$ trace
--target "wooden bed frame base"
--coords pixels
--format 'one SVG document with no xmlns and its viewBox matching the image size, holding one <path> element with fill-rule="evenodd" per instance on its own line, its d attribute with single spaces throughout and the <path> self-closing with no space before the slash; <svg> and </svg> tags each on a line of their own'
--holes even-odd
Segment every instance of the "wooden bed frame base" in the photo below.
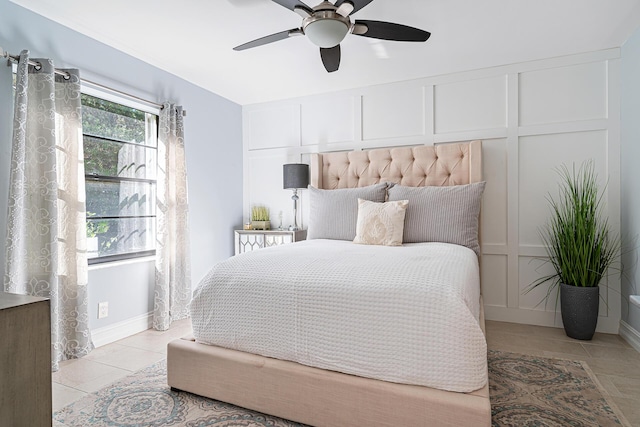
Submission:
<svg viewBox="0 0 640 427">
<path fill-rule="evenodd" d="M 418 386 L 393 383 L 323 370 L 295 363 L 198 343 L 192 338 L 183 338 L 169 343 L 167 357 L 168 385 L 174 389 L 178 389 L 279 417 L 315 426 L 470 426 L 479 427 L 492 425 L 488 383 L 481 389 L 471 393 L 459 393 Z M 481 313 L 481 325 L 484 331 L 484 309 Z"/>
</svg>

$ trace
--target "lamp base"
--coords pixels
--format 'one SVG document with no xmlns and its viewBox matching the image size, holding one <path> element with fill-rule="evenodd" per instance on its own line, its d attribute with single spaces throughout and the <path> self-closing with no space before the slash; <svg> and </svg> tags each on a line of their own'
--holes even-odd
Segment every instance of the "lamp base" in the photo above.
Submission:
<svg viewBox="0 0 640 427">
<path fill-rule="evenodd" d="M 297 194 L 297 188 L 294 188 L 293 191 L 292 199 L 294 207 L 293 218 L 294 216 L 294 225 L 290 225 L 289 228 L 290 231 L 296 231 L 298 230 L 297 217 L 297 203 L 299 199 L 298 195 Z"/>
</svg>

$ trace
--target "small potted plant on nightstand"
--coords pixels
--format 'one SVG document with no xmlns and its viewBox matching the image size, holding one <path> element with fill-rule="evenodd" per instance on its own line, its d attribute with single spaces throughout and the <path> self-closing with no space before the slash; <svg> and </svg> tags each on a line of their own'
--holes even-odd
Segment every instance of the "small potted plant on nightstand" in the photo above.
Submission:
<svg viewBox="0 0 640 427">
<path fill-rule="evenodd" d="M 251 213 L 251 221 L 252 229 L 257 230 L 270 230 L 269 212 L 267 207 L 261 206 L 253 206 Z"/>
<path fill-rule="evenodd" d="M 576 171 L 575 166 L 571 171 L 564 165 L 558 170 L 561 180 L 558 198 L 548 197 L 552 214 L 546 226 L 540 232 L 549 260 L 553 267 L 554 273 L 536 280 L 527 288 L 526 293 L 547 282 L 552 282 L 546 294 L 546 298 L 559 289 L 562 319 L 566 335 L 575 339 L 590 340 L 593 336 L 597 325 L 599 304 L 599 284 L 620 253 L 620 238 L 611 236 L 608 220 L 601 214 L 603 194 L 599 189 L 593 161 L 587 161 Z"/>
</svg>

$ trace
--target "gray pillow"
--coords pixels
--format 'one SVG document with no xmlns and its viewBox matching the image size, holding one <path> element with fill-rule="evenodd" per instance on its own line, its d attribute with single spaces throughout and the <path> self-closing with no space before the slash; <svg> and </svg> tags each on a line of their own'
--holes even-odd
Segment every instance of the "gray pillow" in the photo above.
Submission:
<svg viewBox="0 0 640 427">
<path fill-rule="evenodd" d="M 345 240 L 353 241 L 356 235 L 356 228 L 358 213 L 358 198 L 378 202 L 385 202 L 387 183 L 380 183 L 366 187 L 326 190 L 319 189 L 309 186 L 310 208 L 310 214 L 307 235 L 307 239 L 322 239 Z"/>
<path fill-rule="evenodd" d="M 396 185 L 388 190 L 388 201 L 409 200 L 405 216 L 403 243 L 436 242 L 452 243 L 468 247 L 473 250 L 479 255 L 480 251 L 478 239 L 478 222 L 482 196 L 486 183 L 485 181 L 466 185 L 446 186 L 409 187 L 400 185 Z"/>
</svg>

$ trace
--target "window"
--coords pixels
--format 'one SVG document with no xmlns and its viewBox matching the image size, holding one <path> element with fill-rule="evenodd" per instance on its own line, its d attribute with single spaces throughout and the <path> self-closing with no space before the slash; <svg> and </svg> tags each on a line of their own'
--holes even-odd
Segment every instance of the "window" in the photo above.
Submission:
<svg viewBox="0 0 640 427">
<path fill-rule="evenodd" d="M 118 98 L 111 94 L 107 99 L 87 93 L 83 86 L 82 103 L 82 116 L 86 195 L 86 225 L 89 264 L 155 254 L 157 137 L 157 115 L 128 105 L 125 98 L 120 103 L 113 100 Z"/>
</svg>

